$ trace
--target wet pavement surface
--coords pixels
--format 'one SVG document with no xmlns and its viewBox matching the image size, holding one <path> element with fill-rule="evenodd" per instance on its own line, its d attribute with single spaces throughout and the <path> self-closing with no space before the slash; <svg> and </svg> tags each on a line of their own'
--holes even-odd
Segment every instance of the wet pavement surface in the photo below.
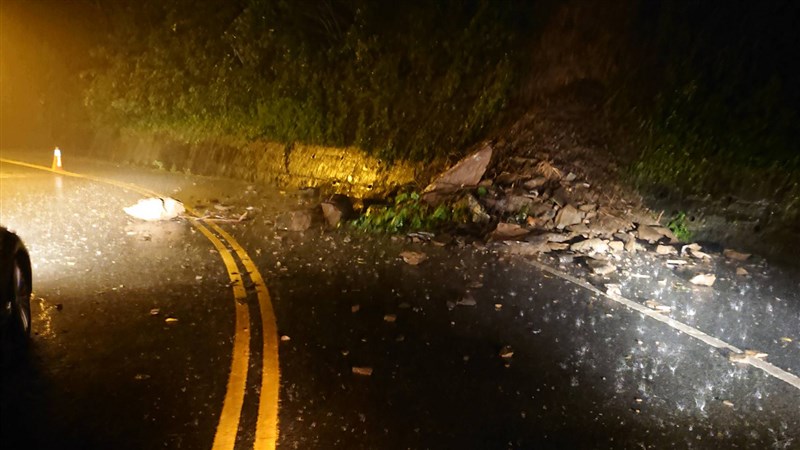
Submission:
<svg viewBox="0 0 800 450">
<path fill-rule="evenodd" d="M 244 183 L 76 161 L 67 169 L 122 180 L 174 196 L 204 215 L 247 216 L 245 221 L 219 223 L 240 241 L 266 279 L 277 319 L 281 373 L 278 447 L 291 448 L 800 448 L 800 389 L 748 365 L 729 361 L 728 354 L 589 290 L 535 267 L 526 258 L 506 255 L 501 246 L 457 238 L 445 247 L 406 239 L 313 228 L 300 234 L 273 229 L 278 212 L 316 206 L 318 199 L 313 192 L 288 192 Z M 142 197 L 122 189 L 4 164 L 0 166 L 0 222 L 20 232 L 34 259 L 34 334 L 28 356 L 3 364 L 1 439 L 4 448 L 210 448 L 225 394 L 234 330 L 234 304 L 224 266 L 210 244 L 184 219 L 147 225 L 126 216 L 121 209 Z M 765 352 L 768 361 L 791 374 L 800 374 L 800 296 L 797 269 L 777 267 L 757 258 L 737 265 L 716 257 L 673 269 L 663 256 L 642 252 L 618 262 L 619 271 L 607 277 L 592 276 L 580 261 L 560 262 L 558 256 L 543 256 L 536 260 L 584 280 L 604 291 L 608 284 L 618 284 L 621 295 L 640 304 L 652 299 L 671 308 L 671 317 L 739 348 Z M 253 394 L 260 389 L 256 377 L 250 376 L 237 448 L 252 448 Z M 700 272 L 718 275 L 713 287 L 693 287 L 687 279 Z M 429 259 L 416 266 L 405 263 L 399 253 L 409 250 L 424 252 Z M 254 321 L 254 343 L 261 331 Z M 734 274 L 741 265 L 750 275 Z"/>
</svg>

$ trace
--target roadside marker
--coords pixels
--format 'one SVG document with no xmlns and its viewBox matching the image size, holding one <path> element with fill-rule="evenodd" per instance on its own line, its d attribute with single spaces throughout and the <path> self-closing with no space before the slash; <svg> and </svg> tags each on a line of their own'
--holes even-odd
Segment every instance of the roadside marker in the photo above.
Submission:
<svg viewBox="0 0 800 450">
<path fill-rule="evenodd" d="M 56 171 L 63 171 L 62 162 L 62 156 L 61 151 L 58 146 L 54 149 L 51 170 Z"/>
</svg>

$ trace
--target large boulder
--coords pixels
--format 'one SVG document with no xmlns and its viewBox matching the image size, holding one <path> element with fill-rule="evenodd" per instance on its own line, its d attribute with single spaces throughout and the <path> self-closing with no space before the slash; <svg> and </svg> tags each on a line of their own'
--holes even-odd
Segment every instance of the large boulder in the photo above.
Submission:
<svg viewBox="0 0 800 450">
<path fill-rule="evenodd" d="M 479 150 L 461 160 L 451 168 L 443 173 L 424 189 L 422 199 L 429 204 L 436 207 L 446 199 L 462 189 L 477 186 L 484 174 L 491 159 L 493 151 L 491 145 L 487 144 Z"/>
</svg>

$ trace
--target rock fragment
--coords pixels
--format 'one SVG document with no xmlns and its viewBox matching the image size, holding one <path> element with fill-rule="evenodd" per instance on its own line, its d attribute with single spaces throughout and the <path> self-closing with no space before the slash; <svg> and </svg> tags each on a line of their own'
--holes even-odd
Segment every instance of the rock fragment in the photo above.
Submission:
<svg viewBox="0 0 800 450">
<path fill-rule="evenodd" d="M 438 206 L 444 199 L 464 188 L 476 186 L 482 178 L 491 159 L 493 151 L 492 146 L 486 143 L 481 149 L 462 159 L 451 168 L 443 173 L 423 190 L 422 200 L 434 206 Z"/>
<path fill-rule="evenodd" d="M 656 249 L 656 253 L 660 255 L 665 255 L 678 254 L 677 249 L 672 246 L 668 245 L 657 245 Z"/>
<path fill-rule="evenodd" d="M 690 279 L 690 282 L 693 284 L 703 286 L 712 286 L 716 280 L 716 276 L 713 274 L 699 274 Z"/>
<path fill-rule="evenodd" d="M 606 253 L 609 249 L 608 242 L 602 239 L 598 238 L 593 238 L 580 241 L 575 243 L 570 246 L 570 250 L 580 253 Z"/>
<path fill-rule="evenodd" d="M 428 258 L 426 254 L 424 253 L 412 251 L 405 251 L 400 253 L 400 255 L 407 264 L 415 266 L 420 264 Z"/>
<path fill-rule="evenodd" d="M 305 210 L 299 210 L 295 211 L 290 211 L 279 215 L 275 221 L 275 227 L 280 230 L 296 232 L 300 232 L 308 230 L 311 226 L 312 222 L 312 216 L 310 212 Z"/>
<path fill-rule="evenodd" d="M 456 305 L 463 306 L 476 306 L 477 304 L 476 300 L 475 299 L 471 294 L 467 293 L 465 296 L 456 302 Z"/>
<path fill-rule="evenodd" d="M 529 234 L 529 230 L 519 225 L 510 223 L 501 222 L 497 224 L 495 229 L 490 236 L 491 240 L 515 240 Z"/>
<path fill-rule="evenodd" d="M 561 230 L 570 225 L 580 224 L 584 215 L 574 207 L 570 203 L 559 210 L 555 218 L 555 224 L 557 229 Z"/>
<path fill-rule="evenodd" d="M 336 228 L 344 221 L 349 220 L 355 215 L 352 204 L 349 198 L 343 195 L 337 194 L 326 201 L 321 203 L 321 207 L 324 218 L 329 227 Z"/>
<path fill-rule="evenodd" d="M 723 256 L 729 259 L 737 261 L 745 261 L 752 255 L 747 253 L 741 253 L 737 251 L 730 249 L 725 249 L 723 252 Z"/>
<path fill-rule="evenodd" d="M 607 261 L 603 261 L 599 260 L 590 259 L 587 260 L 587 264 L 595 274 L 605 276 L 617 270 L 616 266 Z"/>
<path fill-rule="evenodd" d="M 373 372 L 373 368 L 371 367 L 363 367 L 356 366 L 352 367 L 352 373 L 357 375 L 366 376 L 371 376 Z"/>
</svg>

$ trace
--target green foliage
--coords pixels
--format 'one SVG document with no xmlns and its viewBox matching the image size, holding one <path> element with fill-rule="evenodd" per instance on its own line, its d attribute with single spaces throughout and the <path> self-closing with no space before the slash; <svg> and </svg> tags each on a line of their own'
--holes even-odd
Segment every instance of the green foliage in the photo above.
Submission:
<svg viewBox="0 0 800 450">
<path fill-rule="evenodd" d="M 690 242 L 692 239 L 692 235 L 691 231 L 687 228 L 687 220 L 685 212 L 680 211 L 674 215 L 668 224 L 668 227 L 679 240 L 683 242 Z"/>
<path fill-rule="evenodd" d="M 351 226 L 357 230 L 369 232 L 399 233 L 424 230 L 433 231 L 452 223 L 465 220 L 465 212 L 444 204 L 434 208 L 425 203 L 415 191 L 397 194 L 390 205 L 371 205 L 364 214 L 357 219 L 351 222 Z"/>
<path fill-rule="evenodd" d="M 92 84 L 85 97 L 99 125 L 173 137 L 183 141 L 212 140 L 222 137 L 243 141 L 257 139 L 339 146 L 354 145 L 380 157 L 422 159 L 469 145 L 496 121 L 506 102 L 519 68 L 509 55 L 521 46 L 517 37 L 528 6 L 511 2 L 445 0 L 439 1 L 376 2 L 363 0 L 284 1 L 250 0 L 223 2 L 210 0 L 169 2 L 147 1 L 108 9 L 113 31 L 108 44 L 95 50 L 96 66 L 86 74 Z"/>
</svg>

